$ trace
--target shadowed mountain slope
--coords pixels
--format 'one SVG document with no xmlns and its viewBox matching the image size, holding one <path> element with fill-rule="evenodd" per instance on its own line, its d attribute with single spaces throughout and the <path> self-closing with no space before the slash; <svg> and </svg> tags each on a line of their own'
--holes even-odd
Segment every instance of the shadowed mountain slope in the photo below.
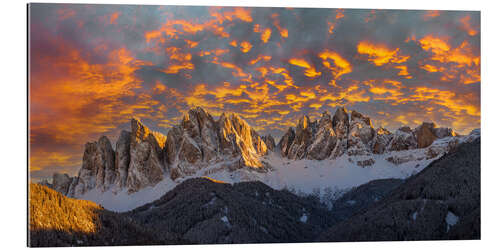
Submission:
<svg viewBox="0 0 500 250">
<path fill-rule="evenodd" d="M 425 169 L 418 174 L 409 178 L 384 199 L 365 209 L 346 220 L 337 224 L 325 232 L 319 237 L 319 241 L 363 241 L 406 240 L 436 240 L 459 239 L 480 239 L 480 138 L 472 142 L 462 144 L 458 148 L 432 163 Z"/>
<path fill-rule="evenodd" d="M 260 182 L 245 182 L 232 185 L 218 182 L 207 178 L 193 178 L 185 181 L 166 194 L 160 199 L 131 211 L 129 215 L 155 232 L 168 231 L 181 235 L 182 239 L 195 243 L 252 243 L 275 242 L 304 242 L 311 241 L 322 231 L 332 224 L 332 216 L 325 207 L 321 205 L 317 199 L 299 197 L 287 191 L 277 191 Z"/>
</svg>

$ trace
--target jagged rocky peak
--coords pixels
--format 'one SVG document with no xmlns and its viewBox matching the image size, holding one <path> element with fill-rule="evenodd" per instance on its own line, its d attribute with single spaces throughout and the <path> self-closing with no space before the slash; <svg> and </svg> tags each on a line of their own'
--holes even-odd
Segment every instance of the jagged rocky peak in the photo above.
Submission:
<svg viewBox="0 0 500 250">
<path fill-rule="evenodd" d="M 338 139 L 335 132 L 333 128 L 333 122 L 331 117 L 326 110 L 322 115 L 318 125 L 317 132 L 312 142 L 308 147 L 307 152 L 307 157 L 310 159 L 321 160 L 325 159 L 330 156 L 331 153 L 337 144 Z"/>
<path fill-rule="evenodd" d="M 370 153 L 370 143 L 375 135 L 375 131 L 372 124 L 371 119 L 354 110 L 353 110 L 350 117 L 348 141 L 349 146 L 348 151 L 348 155 L 362 155 Z"/>
<path fill-rule="evenodd" d="M 262 167 L 259 157 L 268 153 L 268 146 L 256 131 L 250 127 L 246 121 L 236 114 L 229 114 L 223 113 L 216 122 L 211 115 L 202 108 L 197 107 L 190 110 L 184 117 L 180 125 L 174 127 L 169 131 L 165 148 L 166 161 L 170 170 L 170 178 L 175 179 L 181 176 L 191 175 L 202 169 L 207 167 L 211 164 L 231 159 L 236 162 L 231 167 L 235 168 L 248 167 L 258 168 Z"/>
<path fill-rule="evenodd" d="M 303 115 L 299 120 L 297 125 L 295 129 L 295 137 L 289 148 L 287 157 L 290 159 L 301 159 L 307 156 L 307 148 L 310 144 L 316 131 L 316 126 L 317 122 L 311 122 L 307 115 Z"/>
<path fill-rule="evenodd" d="M 275 142 L 274 137 L 269 134 L 264 136 L 261 139 L 263 140 L 267 147 L 268 151 L 272 152 L 274 151 L 276 147 L 276 143 Z"/>
<path fill-rule="evenodd" d="M 421 148 L 427 147 L 433 143 L 437 138 L 451 137 L 460 136 L 450 128 L 440 127 L 436 127 L 436 124 L 432 122 L 424 122 L 416 128 L 415 128 L 414 132 L 417 139 L 418 147 Z"/>
<path fill-rule="evenodd" d="M 332 118 L 328 112 L 326 111 L 324 111 L 321 116 L 318 126 L 320 127 L 318 128 L 325 128 L 323 127 L 333 128 L 333 122 Z"/>
<path fill-rule="evenodd" d="M 405 126 L 396 130 L 394 134 L 393 138 L 390 143 L 389 148 L 390 151 L 399 151 L 413 149 L 417 147 L 417 142 L 415 137 L 411 128 L 407 126 Z"/>
<path fill-rule="evenodd" d="M 165 171 L 163 150 L 161 145 L 165 145 L 165 137 L 158 133 L 154 133 L 137 119 L 133 118 L 131 121 L 130 160 L 126 182 L 126 186 L 130 194 L 148 186 L 153 186 L 162 180 L 164 171 Z"/>
<path fill-rule="evenodd" d="M 436 129 L 436 125 L 433 123 L 427 122 L 423 122 L 421 125 L 416 128 L 414 132 L 416 137 L 417 143 L 417 147 L 420 148 L 424 148 L 432 144 L 438 137 L 435 135 L 434 130 Z"/>
<path fill-rule="evenodd" d="M 373 128 L 373 126 L 371 120 L 368 116 L 365 116 L 355 110 L 354 109 L 351 113 L 351 121 L 354 121 L 359 120 L 365 124 L 366 125 Z"/>
<path fill-rule="evenodd" d="M 81 195 L 94 188 L 97 188 L 102 191 L 108 190 L 115 180 L 115 154 L 110 142 L 106 136 L 101 136 L 97 142 L 92 142 L 86 143 L 83 158 L 83 162 L 77 178 L 74 184 L 71 185 L 69 192 L 72 195 Z"/>
<path fill-rule="evenodd" d="M 333 117 L 333 122 L 334 130 L 337 136 L 342 137 L 346 137 L 348 132 L 349 124 L 349 116 L 345 108 L 346 107 L 338 107 Z"/>
<path fill-rule="evenodd" d="M 381 127 L 379 127 L 375 132 L 375 137 L 374 137 L 372 149 L 373 153 L 377 154 L 381 154 L 387 151 L 387 147 L 393 138 L 393 134 L 386 129 Z"/>
<path fill-rule="evenodd" d="M 159 147 L 162 148 L 164 147 L 166 140 L 166 136 L 159 132 L 150 130 L 150 129 L 141 122 L 140 119 L 134 117 L 134 118 L 131 119 L 131 141 L 132 143 L 136 143 L 148 140 L 152 143 L 158 144 Z"/>
<path fill-rule="evenodd" d="M 280 151 L 282 157 L 287 157 L 290 147 L 294 140 L 295 136 L 295 132 L 294 128 L 290 127 L 282 137 L 279 142 L 278 145 L 278 147 Z"/>
<path fill-rule="evenodd" d="M 64 195 L 66 195 L 67 194 L 71 184 L 73 180 L 74 179 L 67 174 L 65 172 L 64 174 L 60 173 L 54 173 L 53 176 L 52 180 L 52 184 L 48 187 L 50 187 Z"/>
<path fill-rule="evenodd" d="M 355 110 L 348 112 L 345 107 L 338 107 L 332 118 L 327 112 L 323 112 L 320 119 L 316 121 L 311 121 L 308 116 L 303 116 L 299 119 L 295 128 L 289 128 L 287 132 L 282 137 L 278 145 L 281 155 L 290 159 L 301 159 L 305 158 L 318 160 L 322 160 L 327 158 L 334 159 L 346 153 L 349 156 L 368 156 L 372 154 L 382 154 L 389 151 L 398 151 L 429 147 L 436 139 L 445 137 L 456 136 L 455 132 L 448 128 L 437 128 L 434 123 L 424 123 L 413 130 L 409 127 L 401 127 L 393 133 L 382 127 L 375 129 L 370 118 Z"/>
<path fill-rule="evenodd" d="M 147 187 L 154 186 L 165 178 L 175 179 L 198 174 L 206 175 L 218 171 L 232 171 L 246 167 L 259 171 L 267 171 L 267 165 L 261 160 L 264 155 L 275 150 L 288 159 L 309 159 L 316 160 L 333 159 L 343 155 L 360 155 L 365 161 L 360 165 L 369 166 L 372 153 L 381 154 L 391 151 L 407 150 L 422 147 L 432 147 L 435 139 L 457 135 L 453 130 L 446 128 L 438 128 L 432 123 L 424 123 L 413 130 L 408 127 L 403 127 L 392 133 L 383 128 L 374 129 L 370 118 L 354 110 L 348 113 L 345 107 L 338 107 L 332 117 L 326 110 L 318 120 L 312 121 L 306 114 L 299 118 L 295 127 L 290 127 L 276 145 L 272 135 L 261 136 L 246 121 L 236 114 L 222 114 L 216 121 L 211 114 L 199 106 L 188 111 L 178 125 L 171 128 L 166 136 L 147 127 L 137 118 L 132 118 L 130 122 L 131 130 L 120 132 L 114 151 L 107 136 L 100 137 L 98 141 L 85 144 L 82 166 L 77 177 L 69 178 L 58 176 L 52 186 L 72 197 L 80 197 L 89 190 L 96 189 L 104 192 L 114 186 L 113 192 L 124 190 L 132 193 Z M 431 155 L 441 151 L 432 149 Z"/>
<path fill-rule="evenodd" d="M 128 172 L 131 158 L 130 153 L 131 137 L 132 133 L 128 131 L 122 130 L 116 143 L 115 162 L 116 167 L 117 171 L 116 176 L 116 186 L 117 190 L 124 188 L 127 184 Z"/>
<path fill-rule="evenodd" d="M 262 167 L 262 164 L 258 157 L 267 154 L 268 149 L 265 143 L 254 129 L 250 127 L 246 121 L 236 114 L 231 114 L 228 118 L 224 113 L 219 120 L 219 124 L 222 124 L 221 133 L 222 138 L 221 140 L 225 146 L 224 149 L 228 146 L 230 147 L 232 152 L 236 152 L 241 158 L 241 165 L 257 168 Z"/>
</svg>

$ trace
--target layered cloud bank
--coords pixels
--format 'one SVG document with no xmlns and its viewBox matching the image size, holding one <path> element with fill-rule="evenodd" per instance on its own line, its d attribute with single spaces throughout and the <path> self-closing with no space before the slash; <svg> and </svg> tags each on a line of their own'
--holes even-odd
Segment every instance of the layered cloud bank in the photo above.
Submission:
<svg viewBox="0 0 500 250">
<path fill-rule="evenodd" d="M 371 116 L 375 125 L 394 129 L 403 125 L 414 127 L 424 121 L 434 121 L 438 126 L 451 127 L 464 134 L 480 126 L 480 12 L 367 10 L 264 8 L 238 8 L 102 5 L 35 4 L 30 6 L 30 169 L 32 177 L 39 178 L 51 175 L 53 171 L 74 173 L 80 166 L 84 143 L 104 134 L 116 141 L 120 130 L 126 128 L 131 117 L 138 117 L 152 128 L 164 132 L 179 121 L 190 107 L 201 106 L 216 116 L 228 111 L 238 114 L 257 130 L 280 136 L 305 113 L 316 119 L 326 110 L 332 113 L 339 104 Z"/>
</svg>

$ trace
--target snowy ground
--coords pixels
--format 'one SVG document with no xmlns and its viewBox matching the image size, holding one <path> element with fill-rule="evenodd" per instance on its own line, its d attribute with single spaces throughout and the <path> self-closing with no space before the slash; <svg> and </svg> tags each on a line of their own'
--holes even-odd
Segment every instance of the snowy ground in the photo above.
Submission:
<svg viewBox="0 0 500 250">
<path fill-rule="evenodd" d="M 315 160 L 291 160 L 280 157 L 277 153 L 272 153 L 261 159 L 273 166 L 270 172 L 262 173 L 248 169 L 241 169 L 231 172 L 227 171 L 223 166 L 224 162 L 204 169 L 192 176 L 177 179 L 173 181 L 167 177 L 154 187 L 145 188 L 135 193 L 128 195 L 126 189 L 115 194 L 111 190 L 103 193 L 95 189 L 77 198 L 94 201 L 109 210 L 118 211 L 127 211 L 157 199 L 183 181 L 189 178 L 207 176 L 217 180 L 229 183 L 258 180 L 263 182 L 275 189 L 281 189 L 286 188 L 300 194 L 315 194 L 322 197 L 328 189 L 334 192 L 342 192 L 376 179 L 395 178 L 406 178 L 419 172 L 443 154 L 442 153 L 431 159 L 426 159 L 425 154 L 427 148 L 395 152 L 391 152 L 379 155 L 359 156 L 350 156 L 344 155 L 338 158 L 319 161 Z M 397 165 L 386 160 L 389 156 L 395 156 L 412 159 L 407 162 Z M 375 161 L 373 165 L 365 167 L 358 166 L 355 162 L 369 158 Z M 437 140 L 431 145 L 441 148 L 447 144 L 448 138 Z"/>
<path fill-rule="evenodd" d="M 405 178 L 420 171 L 433 160 L 412 161 L 398 165 L 386 161 L 387 154 L 370 156 L 375 160 L 375 164 L 364 168 L 356 165 L 356 159 L 351 163 L 346 155 L 340 157 L 334 160 L 325 160 L 321 161 L 313 160 L 292 160 L 284 159 L 273 153 L 262 159 L 272 166 L 273 170 L 267 173 L 261 173 L 248 169 L 241 169 L 233 172 L 221 171 L 206 175 L 207 169 L 200 171 L 195 175 L 173 181 L 169 178 L 166 178 L 155 186 L 146 188 L 129 195 L 126 190 L 121 190 L 116 194 L 112 192 L 113 188 L 104 193 L 94 189 L 77 198 L 94 201 L 107 209 L 120 212 L 130 210 L 159 198 L 168 191 L 172 189 L 179 183 L 189 178 L 205 176 L 228 183 L 259 180 L 277 190 L 286 188 L 300 194 L 311 194 L 319 191 L 321 196 L 327 187 L 334 191 L 347 190 L 376 179 L 391 178 Z M 217 164 L 211 168 L 216 168 L 220 165 Z"/>
</svg>

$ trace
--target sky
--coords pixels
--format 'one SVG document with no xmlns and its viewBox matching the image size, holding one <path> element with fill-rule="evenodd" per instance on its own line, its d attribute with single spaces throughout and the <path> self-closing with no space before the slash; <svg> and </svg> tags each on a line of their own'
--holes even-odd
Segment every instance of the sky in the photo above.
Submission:
<svg viewBox="0 0 500 250">
<path fill-rule="evenodd" d="M 114 145 L 121 129 L 130 130 L 130 119 L 135 116 L 152 129 L 166 134 L 169 128 L 177 124 L 191 107 L 202 106 L 216 118 L 224 112 L 238 114 L 261 134 L 271 134 L 278 140 L 288 127 L 293 126 L 303 114 L 317 120 L 325 110 L 332 114 L 340 106 L 368 115 L 375 126 L 394 130 L 402 126 L 415 127 L 425 121 L 431 121 L 442 127 L 450 127 L 463 135 L 480 126 L 480 12 L 471 11 L 393 10 L 288 8 L 252 8 L 117 5 L 31 4 L 29 8 L 29 113 L 30 177 L 36 179 L 47 178 L 57 171 L 75 175 L 80 167 L 85 143 L 96 140 L 102 135 L 108 136 Z"/>
</svg>

